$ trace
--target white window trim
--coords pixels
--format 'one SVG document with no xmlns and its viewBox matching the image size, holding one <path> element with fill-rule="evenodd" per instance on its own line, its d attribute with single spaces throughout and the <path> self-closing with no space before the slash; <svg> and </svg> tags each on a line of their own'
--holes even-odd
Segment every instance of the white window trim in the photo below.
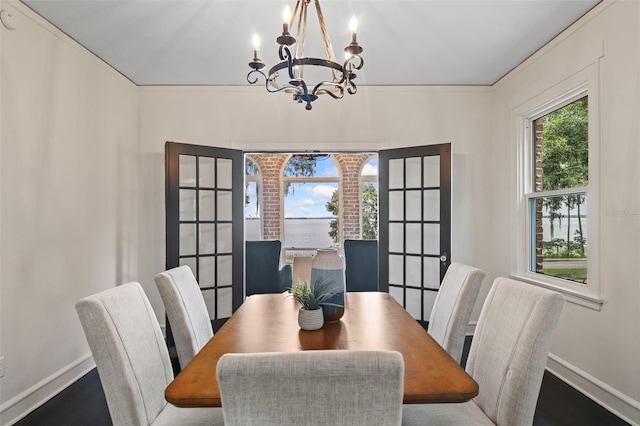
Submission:
<svg viewBox="0 0 640 426">
<path fill-rule="evenodd" d="M 599 147 L 600 135 L 599 126 L 600 108 L 598 63 L 594 63 L 512 110 L 512 122 L 515 126 L 517 165 L 516 175 L 517 179 L 516 212 L 514 227 L 517 231 L 512 242 L 516 254 L 512 268 L 511 277 L 539 286 L 549 288 L 564 294 L 568 301 L 588 308 L 599 310 L 603 304 L 600 271 L 599 230 L 600 230 L 598 189 L 599 185 Z M 587 274 L 587 285 L 537 273 L 530 271 L 530 252 L 531 242 L 529 206 L 529 197 L 544 195 L 540 192 L 533 193 L 533 174 L 531 170 L 534 153 L 531 128 L 533 120 L 564 106 L 584 96 L 588 96 L 589 182 L 587 187 L 570 189 L 569 191 L 587 190 L 587 215 L 588 219 L 587 236 L 589 247 Z"/>
</svg>

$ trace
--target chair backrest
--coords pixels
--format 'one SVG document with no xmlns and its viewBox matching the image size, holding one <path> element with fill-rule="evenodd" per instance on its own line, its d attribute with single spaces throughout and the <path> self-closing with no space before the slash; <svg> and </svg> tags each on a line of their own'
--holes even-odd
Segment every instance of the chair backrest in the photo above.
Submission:
<svg viewBox="0 0 640 426">
<path fill-rule="evenodd" d="M 287 280 L 281 279 L 280 272 L 280 265 L 281 241 L 277 240 L 263 240 L 261 241 L 246 241 L 245 262 L 245 273 L 246 295 L 270 293 L 280 293 L 292 286 L 291 270 L 289 265 L 287 269 L 289 275 Z"/>
<path fill-rule="evenodd" d="M 475 304 L 485 273 L 479 269 L 458 263 L 452 263 L 447 270 L 433 305 L 428 327 L 429 334 L 460 364 L 466 332 L 471 314 Z"/>
<path fill-rule="evenodd" d="M 352 351 L 340 350 L 322 350 L 290 353 L 225 354 L 219 361 L 217 367 L 218 383 L 220 387 L 225 425 L 243 425 L 256 424 L 265 425 L 338 424 L 354 426 L 365 425 L 399 425 L 401 421 L 401 411 L 404 387 L 404 360 L 399 352 Z"/>
<path fill-rule="evenodd" d="M 167 348 L 154 312 L 140 284 L 134 282 L 122 285 L 82 299 L 76 303 L 76 308 L 97 367 L 112 419 L 114 425 L 150 425 L 167 403 L 163 397 L 165 389 L 174 378 Z"/>
<path fill-rule="evenodd" d="M 480 392 L 474 401 L 495 424 L 508 426 L 531 425 L 554 331 L 564 303 L 564 297 L 558 293 L 526 283 L 504 278 L 496 278 L 483 306 L 472 342 L 465 370 L 479 383 Z"/>
<path fill-rule="evenodd" d="M 358 291 L 378 291 L 379 280 L 378 277 L 378 240 L 350 240 L 348 239 L 344 241 L 345 265 L 345 278 L 347 291 L 357 292 Z"/>
<path fill-rule="evenodd" d="M 189 266 L 184 265 L 155 275 L 155 281 L 164 304 L 175 342 L 178 358 L 182 370 L 200 350 L 213 336 L 213 331 L 209 314 L 200 288 Z"/>
</svg>

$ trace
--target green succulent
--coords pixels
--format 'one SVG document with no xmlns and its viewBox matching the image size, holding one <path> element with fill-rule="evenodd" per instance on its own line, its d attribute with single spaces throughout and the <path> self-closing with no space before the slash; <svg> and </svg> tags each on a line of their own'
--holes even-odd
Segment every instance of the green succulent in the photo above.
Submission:
<svg viewBox="0 0 640 426">
<path fill-rule="evenodd" d="M 320 305 L 341 306 L 333 303 L 325 302 L 330 298 L 336 294 L 337 292 L 330 287 L 330 285 L 319 280 L 315 280 L 311 282 L 300 281 L 296 287 L 289 289 L 293 298 L 300 302 L 305 310 L 314 310 L 322 307 Z"/>
</svg>

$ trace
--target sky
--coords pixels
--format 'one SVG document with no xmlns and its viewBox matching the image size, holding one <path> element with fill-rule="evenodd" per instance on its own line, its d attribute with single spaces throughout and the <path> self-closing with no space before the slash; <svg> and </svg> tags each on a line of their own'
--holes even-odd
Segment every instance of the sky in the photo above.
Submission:
<svg viewBox="0 0 640 426">
<path fill-rule="evenodd" d="M 293 190 L 285 198 L 285 218 L 299 218 L 330 217 L 331 215 L 326 209 L 326 205 L 330 200 L 333 193 L 338 187 L 338 182 L 315 182 L 311 183 L 297 184 Z M 334 162 L 330 159 L 317 161 L 316 176 L 338 176 L 338 172 Z M 257 217 L 256 210 L 256 196 L 255 185 L 250 184 L 246 191 L 250 198 L 250 202 L 245 208 L 245 217 Z M 378 165 L 377 158 L 368 163 L 363 169 L 362 173 L 369 175 L 377 175 L 377 169 Z"/>
</svg>

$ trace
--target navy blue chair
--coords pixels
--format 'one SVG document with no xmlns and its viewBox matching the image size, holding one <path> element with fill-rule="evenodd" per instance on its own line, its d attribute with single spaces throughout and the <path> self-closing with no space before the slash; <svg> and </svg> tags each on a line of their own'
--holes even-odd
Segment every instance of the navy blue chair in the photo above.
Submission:
<svg viewBox="0 0 640 426">
<path fill-rule="evenodd" d="M 245 260 L 245 279 L 246 297 L 254 294 L 277 293 L 283 292 L 292 286 L 293 281 L 291 265 L 287 264 L 280 267 L 281 240 L 266 240 L 264 241 L 246 241 Z"/>
<path fill-rule="evenodd" d="M 378 240 L 344 240 L 346 290 L 350 292 L 378 291 Z"/>
</svg>

